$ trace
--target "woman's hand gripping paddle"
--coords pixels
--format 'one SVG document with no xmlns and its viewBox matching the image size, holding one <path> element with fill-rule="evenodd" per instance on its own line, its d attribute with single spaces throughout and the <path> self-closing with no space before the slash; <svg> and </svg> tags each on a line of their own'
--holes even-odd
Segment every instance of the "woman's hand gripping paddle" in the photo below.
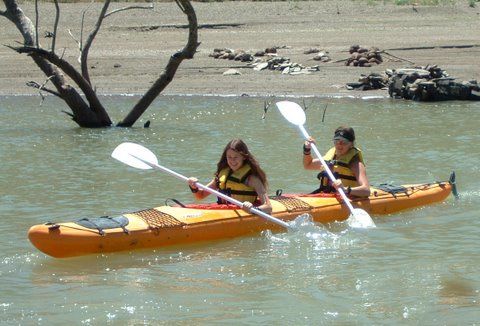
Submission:
<svg viewBox="0 0 480 326">
<path fill-rule="evenodd" d="M 148 149 L 138 144 L 126 142 L 117 146 L 111 154 L 112 157 L 121 162 L 132 167 L 140 169 L 157 169 L 168 173 L 186 182 L 188 178 L 176 172 L 158 164 L 158 160 L 154 153 Z M 259 216 L 269 221 L 288 229 L 293 229 L 293 227 L 284 221 L 276 218 L 262 211 L 251 207 L 250 212 Z M 199 188 L 205 191 L 215 195 L 227 201 L 240 207 L 242 207 L 243 203 L 222 193 L 217 191 L 197 182 L 195 185 Z"/>
<path fill-rule="evenodd" d="M 306 120 L 305 112 L 297 103 L 289 101 L 283 101 L 275 103 L 280 112 L 286 120 L 295 125 L 298 126 L 305 140 L 308 140 L 310 137 L 303 125 L 305 124 Z M 344 192 L 340 187 L 338 191 L 351 213 L 349 218 L 353 218 L 353 223 L 350 223 L 351 226 L 361 228 L 367 228 L 376 227 L 371 217 L 366 211 L 359 208 L 353 208 L 348 198 Z M 318 159 L 319 159 L 333 184 L 336 180 L 336 179 L 315 145 L 312 142 L 311 146 Z"/>
</svg>

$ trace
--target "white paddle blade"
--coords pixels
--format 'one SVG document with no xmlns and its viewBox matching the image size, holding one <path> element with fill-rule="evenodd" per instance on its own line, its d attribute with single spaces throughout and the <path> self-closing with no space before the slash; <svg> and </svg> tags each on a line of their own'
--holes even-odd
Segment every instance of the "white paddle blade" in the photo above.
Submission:
<svg viewBox="0 0 480 326">
<path fill-rule="evenodd" d="M 283 117 L 291 123 L 297 126 L 301 126 L 306 122 L 306 118 L 305 113 L 301 106 L 298 104 L 294 102 L 288 101 L 280 101 L 282 102 L 277 102 L 276 105 Z"/>
<path fill-rule="evenodd" d="M 126 143 L 122 143 L 115 148 L 111 155 L 113 158 L 125 164 L 135 168 L 142 169 L 152 169 L 152 166 L 144 162 L 148 162 L 154 165 L 158 165 L 158 160 L 154 153 L 148 149 L 138 144 L 129 142 L 124 142 Z"/>
<path fill-rule="evenodd" d="M 364 210 L 359 208 L 354 208 L 348 220 L 348 223 L 350 227 L 355 228 L 375 228 L 376 226 L 369 214 Z"/>
</svg>

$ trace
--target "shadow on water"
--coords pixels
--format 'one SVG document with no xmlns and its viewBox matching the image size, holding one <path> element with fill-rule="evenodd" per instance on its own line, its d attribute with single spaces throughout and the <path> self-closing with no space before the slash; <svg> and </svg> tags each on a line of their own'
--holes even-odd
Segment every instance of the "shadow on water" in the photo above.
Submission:
<svg viewBox="0 0 480 326">
<path fill-rule="evenodd" d="M 480 307 L 480 289 L 476 289 L 475 282 L 461 275 L 455 275 L 449 274 L 441 277 L 440 281 L 440 285 L 438 293 L 439 299 L 439 303 L 445 305 L 453 305 L 459 307 L 475 306 Z"/>
</svg>

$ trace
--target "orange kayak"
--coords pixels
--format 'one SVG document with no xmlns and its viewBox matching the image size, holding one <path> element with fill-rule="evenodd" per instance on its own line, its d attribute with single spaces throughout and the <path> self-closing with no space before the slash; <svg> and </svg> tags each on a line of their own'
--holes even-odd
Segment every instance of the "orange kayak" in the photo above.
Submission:
<svg viewBox="0 0 480 326">
<path fill-rule="evenodd" d="M 125 214 L 115 217 L 98 217 L 69 222 L 40 224 L 32 226 L 28 232 L 29 239 L 34 246 L 44 253 L 53 257 L 60 258 L 160 247 L 229 238 L 258 233 L 263 230 L 282 231 L 281 227 L 255 215 L 250 214 L 232 205 L 204 204 L 189 204 L 191 205 L 162 206 Z M 413 185 L 373 187 L 369 198 L 352 198 L 352 205 L 362 209 L 373 215 L 383 215 L 443 201 L 452 191 L 456 193 L 453 173 L 450 181 Z M 284 221 L 294 220 L 297 216 L 305 213 L 311 215 L 315 222 L 324 223 L 346 220 L 349 215 L 349 210 L 342 202 L 341 197 L 334 194 L 289 194 L 270 197 L 273 208 L 272 215 Z"/>
</svg>

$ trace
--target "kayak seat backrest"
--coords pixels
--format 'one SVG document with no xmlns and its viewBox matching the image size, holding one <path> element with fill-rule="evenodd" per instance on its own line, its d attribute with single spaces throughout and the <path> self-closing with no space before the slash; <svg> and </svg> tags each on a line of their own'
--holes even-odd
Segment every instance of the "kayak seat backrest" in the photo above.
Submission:
<svg viewBox="0 0 480 326">
<path fill-rule="evenodd" d="M 285 206 L 287 211 L 289 212 L 302 211 L 311 210 L 313 207 L 306 202 L 305 202 L 300 199 L 293 197 L 280 196 L 273 196 L 269 198 L 280 203 Z"/>
<path fill-rule="evenodd" d="M 147 223 L 150 229 L 155 229 L 182 226 L 186 224 L 182 222 L 171 215 L 152 208 L 153 209 L 147 209 L 139 211 L 132 213 L 132 214 L 137 216 L 142 219 L 146 223 Z"/>
</svg>

